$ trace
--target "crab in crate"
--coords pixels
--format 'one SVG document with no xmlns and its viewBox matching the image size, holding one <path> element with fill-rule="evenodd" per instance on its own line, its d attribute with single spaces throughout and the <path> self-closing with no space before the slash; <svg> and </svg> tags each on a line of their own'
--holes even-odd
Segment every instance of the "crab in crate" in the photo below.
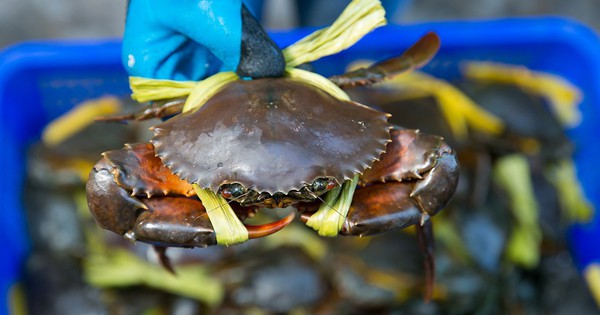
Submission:
<svg viewBox="0 0 600 315">
<path fill-rule="evenodd" d="M 288 77 L 236 80 L 227 84 L 198 109 L 182 113 L 153 127 L 154 136 L 150 143 L 127 145 L 124 149 L 106 152 L 91 172 L 87 186 L 88 204 L 94 217 L 100 226 L 134 240 L 151 243 L 157 247 L 202 247 L 220 244 L 230 244 L 275 233 L 293 221 L 293 213 L 276 222 L 257 226 L 245 226 L 240 222 L 262 208 L 296 207 L 304 221 L 323 235 L 333 236 L 337 234 L 363 236 L 416 225 L 426 254 L 427 271 L 432 274 L 433 267 L 431 226 L 428 219 L 442 209 L 454 193 L 458 178 L 458 167 L 454 152 L 438 137 L 390 125 L 387 114 L 349 100 L 341 100 L 307 82 Z M 339 86 L 373 84 L 389 75 L 423 65 L 433 56 L 439 47 L 438 35 L 428 33 L 402 55 L 361 70 L 330 78 Z M 111 119 L 142 119 L 180 111 L 182 102 L 172 102 L 162 107 L 151 107 L 138 114 L 116 117 Z M 224 241 L 223 229 L 243 234 L 240 238 Z M 228 207 L 231 216 L 215 214 L 226 212 Z M 227 222 L 218 229 L 219 219 Z M 169 264 L 163 254 L 163 263 Z"/>
</svg>

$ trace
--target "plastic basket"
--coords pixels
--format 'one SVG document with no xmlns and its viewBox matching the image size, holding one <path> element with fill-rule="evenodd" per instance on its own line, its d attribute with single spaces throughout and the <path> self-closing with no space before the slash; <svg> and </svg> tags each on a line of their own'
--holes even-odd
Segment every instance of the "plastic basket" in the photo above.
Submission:
<svg viewBox="0 0 600 315">
<path fill-rule="evenodd" d="M 100 41 L 52 41 L 19 44 L 0 52 L 0 163 L 3 175 L 0 197 L 0 242 L 5 243 L 0 264 L 0 295 L 5 297 L 0 303 L 0 314 L 8 312 L 8 296 L 12 285 L 17 282 L 29 248 L 26 224 L 22 206 L 26 148 L 39 138 L 42 128 L 50 121 L 82 101 L 108 94 L 125 97 L 129 92 L 126 75 L 120 63 L 120 40 Z M 396 55 L 413 43 L 427 31 L 436 31 L 442 39 L 442 50 L 425 70 L 436 75 L 449 78 L 458 76 L 457 62 L 466 59 L 485 60 L 524 65 L 532 69 L 554 73 L 564 77 L 581 88 L 586 95 L 580 108 L 584 115 L 580 126 L 568 131 L 577 148 L 575 159 L 579 175 L 587 195 L 596 207 L 600 209 L 600 172 L 595 160 L 600 154 L 600 143 L 594 139 L 600 132 L 600 40 L 591 30 L 575 22 L 558 18 L 530 18 L 486 21 L 466 21 L 383 27 L 370 34 L 353 47 L 337 55 L 324 58 L 314 64 L 317 71 L 325 75 L 341 73 L 350 62 L 359 59 L 379 59 Z M 591 223 L 572 227 L 570 235 L 571 249 L 580 268 L 600 260 L 600 216 L 596 215 Z M 296 30 L 271 35 L 283 47 L 308 34 L 311 30 Z"/>
</svg>

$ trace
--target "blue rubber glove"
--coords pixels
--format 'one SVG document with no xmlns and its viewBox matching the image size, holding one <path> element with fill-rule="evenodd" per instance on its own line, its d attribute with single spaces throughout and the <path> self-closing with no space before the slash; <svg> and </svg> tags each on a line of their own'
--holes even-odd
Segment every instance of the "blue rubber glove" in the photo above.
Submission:
<svg viewBox="0 0 600 315">
<path fill-rule="evenodd" d="M 240 61 L 242 34 L 242 18 L 241 14 L 242 0 L 131 0 L 129 4 L 122 50 L 122 61 L 130 76 L 137 76 L 160 79 L 183 80 L 198 80 L 220 71 L 236 71 Z"/>
</svg>

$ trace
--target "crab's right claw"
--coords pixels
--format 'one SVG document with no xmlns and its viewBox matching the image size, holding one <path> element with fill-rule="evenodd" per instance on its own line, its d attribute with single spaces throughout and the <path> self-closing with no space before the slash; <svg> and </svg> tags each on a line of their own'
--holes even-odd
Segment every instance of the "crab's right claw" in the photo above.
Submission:
<svg viewBox="0 0 600 315">
<path fill-rule="evenodd" d="M 388 59 L 378 62 L 366 68 L 361 68 L 341 75 L 333 76 L 329 78 L 335 84 L 343 88 L 369 85 L 380 82 L 407 71 L 420 68 L 427 64 L 435 55 L 440 47 L 440 38 L 435 32 L 429 32 L 421 38 L 412 46 L 404 52 L 401 56 Z"/>
<path fill-rule="evenodd" d="M 429 218 L 443 209 L 453 196 L 458 184 L 459 168 L 456 154 L 440 137 L 421 133 L 415 130 L 393 129 L 391 133 L 392 141 L 388 143 L 386 151 L 379 161 L 375 162 L 371 168 L 365 171 L 361 178 L 363 187 L 357 189 L 354 195 L 352 204 L 341 233 L 348 235 L 370 235 L 380 233 L 392 229 L 400 229 L 416 224 L 423 225 Z"/>
<path fill-rule="evenodd" d="M 386 152 L 372 167 L 364 173 L 362 179 L 367 186 L 356 190 L 351 208 L 340 233 L 344 235 L 369 235 L 409 226 L 415 224 L 420 247 L 423 254 L 425 274 L 425 299 L 429 300 L 432 296 L 435 276 L 433 246 L 434 241 L 430 218 L 445 207 L 453 195 L 458 185 L 459 169 L 456 154 L 440 137 L 423 134 L 415 130 L 395 129 L 391 131 L 392 141 L 388 144 Z"/>
</svg>

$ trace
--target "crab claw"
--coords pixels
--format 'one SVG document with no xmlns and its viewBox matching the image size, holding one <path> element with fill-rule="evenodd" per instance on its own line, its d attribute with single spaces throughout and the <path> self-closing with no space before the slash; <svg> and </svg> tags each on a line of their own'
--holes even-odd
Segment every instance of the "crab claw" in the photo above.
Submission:
<svg viewBox="0 0 600 315">
<path fill-rule="evenodd" d="M 172 224 L 166 224 L 164 213 L 154 215 L 157 219 L 164 223 L 159 226 L 147 219 L 138 223 L 141 228 L 134 233 L 139 240 L 154 243 L 153 247 L 160 265 L 172 274 L 177 274 L 171 261 L 166 253 L 168 246 L 164 246 L 165 238 L 165 234 L 175 226 L 177 229 L 175 235 L 179 237 L 170 241 L 180 245 L 170 245 L 175 246 L 180 246 L 181 242 L 190 245 L 189 247 L 199 246 L 204 247 L 217 244 L 216 236 L 207 216 L 204 215 L 200 220 L 202 222 L 196 222 L 195 227 L 189 226 L 183 229 L 180 223 Z M 295 215 L 293 212 L 285 217 L 277 221 L 261 225 L 248 225 L 244 224 L 248 232 L 249 239 L 264 237 L 276 233 L 288 225 L 293 221 Z M 156 239 L 157 235 L 160 238 L 159 243 L 162 245 L 157 245 Z M 175 216 L 175 221 L 182 218 Z M 158 229 L 163 229 L 163 231 L 158 231 Z"/>
<path fill-rule="evenodd" d="M 444 208 L 455 192 L 458 182 L 459 169 L 456 155 L 441 137 L 423 134 L 417 131 L 396 128 L 390 131 L 391 141 L 387 146 L 386 151 L 360 178 L 361 186 L 354 192 L 352 203 L 339 233 L 342 235 L 359 236 L 373 235 L 395 229 L 402 229 L 415 224 L 424 260 L 426 284 L 425 299 L 431 299 L 434 277 L 433 234 L 429 218 Z M 307 221 L 315 210 L 310 208 L 302 212 L 302 220 Z"/>
<path fill-rule="evenodd" d="M 86 187 L 89 207 L 94 218 L 101 227 L 122 235 L 133 241 L 141 241 L 154 245 L 158 248 L 171 247 L 205 247 L 217 244 L 216 234 L 203 203 L 194 195 L 192 186 L 175 176 L 155 155 L 153 146 L 149 144 L 128 145 L 125 149 L 106 152 L 103 157 L 92 170 Z M 293 213 L 282 219 L 268 224 L 253 226 L 246 226 L 249 238 L 259 238 L 275 233 L 291 223 L 295 215 Z M 256 207 L 243 207 L 234 203 L 232 206 L 237 217 L 242 220 L 254 214 Z M 164 266 L 170 266 L 163 251 L 158 251 L 161 262 Z"/>
<path fill-rule="evenodd" d="M 260 225 L 248 225 L 244 224 L 248 231 L 248 235 L 250 239 L 264 237 L 275 233 L 279 231 L 291 223 L 295 217 L 295 213 L 292 212 L 285 217 L 277 221 L 271 223 Z"/>
<path fill-rule="evenodd" d="M 392 141 L 387 146 L 386 151 L 376 163 L 362 175 L 361 182 L 364 187 L 357 190 L 346 223 L 347 233 L 353 235 L 365 235 L 379 233 L 391 228 L 401 228 L 418 223 L 422 225 L 431 217 L 444 208 L 454 194 L 458 183 L 459 173 L 459 168 L 455 152 L 438 136 L 424 134 L 416 130 L 401 129 L 397 128 L 390 131 Z"/>
<path fill-rule="evenodd" d="M 364 236 L 376 234 L 395 229 L 402 229 L 415 224 L 423 226 L 429 219 L 446 206 L 456 190 L 458 181 L 459 169 L 455 153 L 444 143 L 440 137 L 423 134 L 414 130 L 394 129 L 390 132 L 392 140 L 387 146 L 387 150 L 376 163 L 361 176 L 361 187 L 357 188 L 353 196 L 352 203 L 340 231 L 342 235 Z M 302 213 L 302 220 L 307 221 L 315 210 L 309 206 L 306 210 L 300 209 Z"/>
<path fill-rule="evenodd" d="M 130 230 L 125 235 L 132 240 L 139 241 L 165 247 L 205 247 L 217 244 L 216 236 L 213 229 L 204 207 L 200 201 L 196 199 L 184 197 L 156 197 L 142 200 L 147 205 L 149 210 L 140 212 Z"/>
<path fill-rule="evenodd" d="M 115 182 L 113 172 L 114 168 L 105 157 L 97 163 L 90 173 L 89 179 L 86 186 L 88 201 L 88 206 L 93 216 L 100 227 L 113 231 L 119 234 L 124 234 L 129 231 L 134 222 L 139 210 L 146 210 L 147 206 L 138 199 L 132 196 Z"/>
<path fill-rule="evenodd" d="M 101 216 L 110 218 L 109 229 L 124 235 L 132 241 L 140 241 L 162 247 L 205 247 L 217 244 L 216 234 L 201 202 L 197 199 L 185 197 L 158 197 L 138 199 L 125 194 L 126 200 L 134 200 L 130 209 L 120 209 L 130 215 L 119 217 L 126 217 L 126 223 L 119 225 L 113 225 L 114 218 L 120 216 Z M 277 221 L 262 225 L 245 225 L 248 231 L 249 238 L 259 238 L 273 234 L 290 224 L 294 218 L 294 213 L 291 214 Z M 242 218 L 250 216 L 255 210 L 254 208 L 237 206 L 235 210 L 237 215 Z M 102 227 L 107 226 L 96 215 L 97 220 Z M 114 214 L 119 214 L 124 212 L 118 211 Z M 136 205 L 138 210 L 134 210 Z"/>
<path fill-rule="evenodd" d="M 156 245 L 172 247 L 206 247 L 218 244 L 215 232 L 204 207 L 199 200 L 190 198 L 163 197 L 150 199 L 146 201 L 151 210 L 142 212 L 138 217 L 129 235 L 137 240 Z M 294 213 L 291 214 L 277 221 L 261 225 L 245 225 L 249 238 L 260 238 L 276 233 L 291 223 L 294 218 Z M 256 209 L 249 207 L 233 206 L 236 213 L 242 219 L 251 215 Z"/>
<path fill-rule="evenodd" d="M 342 235 L 364 236 L 376 234 L 395 229 L 402 229 L 415 224 L 423 226 L 429 218 L 445 207 L 455 192 L 458 182 L 459 169 L 455 152 L 448 147 L 441 137 L 423 134 L 415 130 L 397 129 L 392 129 L 390 133 L 392 141 L 388 143 L 386 151 L 360 178 L 360 186 L 354 193 L 350 207 L 340 231 Z M 306 222 L 316 210 L 314 203 L 297 208 L 302 212 L 302 220 Z"/>
<path fill-rule="evenodd" d="M 393 229 L 402 229 L 415 224 L 423 225 L 431 217 L 444 208 L 451 198 L 457 186 L 458 174 L 458 165 L 454 153 L 446 152 L 435 158 L 435 166 L 424 174 L 420 175 L 421 179 L 405 179 L 401 181 L 394 181 L 378 182 L 356 190 L 352 204 L 340 233 L 344 235 L 356 235 L 360 236 L 377 234 Z"/>
</svg>

